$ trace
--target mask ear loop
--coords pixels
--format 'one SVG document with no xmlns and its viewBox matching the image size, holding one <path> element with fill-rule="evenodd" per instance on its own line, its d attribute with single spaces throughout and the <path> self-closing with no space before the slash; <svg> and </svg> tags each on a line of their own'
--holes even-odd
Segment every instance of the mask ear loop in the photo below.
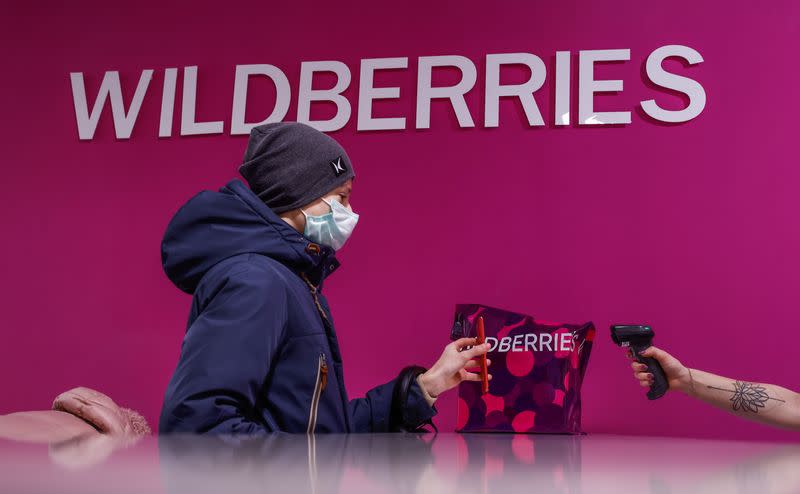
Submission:
<svg viewBox="0 0 800 494">
<path fill-rule="evenodd" d="M 300 210 L 301 212 L 304 216 L 306 224 L 304 226 L 304 230 L 308 223 L 308 220 L 309 216 L 301 207 Z M 331 213 L 333 209 L 333 208 L 331 204 L 323 198 L 320 198 L 327 204 L 328 204 L 331 209 Z"/>
<path fill-rule="evenodd" d="M 331 211 L 329 212 L 333 213 L 334 209 L 332 203 L 323 198 L 321 198 L 322 201 L 326 203 L 329 207 Z M 341 206 L 344 207 L 339 201 L 335 201 Z"/>
<path fill-rule="evenodd" d="M 307 231 L 308 225 L 308 220 L 309 216 L 301 207 L 300 211 L 304 216 L 303 235 Z"/>
<path fill-rule="evenodd" d="M 357 214 L 353 211 L 351 206 L 344 206 L 340 201 L 336 201 L 341 207 L 347 211 L 352 215 L 353 215 Z M 323 198 L 320 198 L 327 204 L 328 204 L 331 209 L 331 212 L 333 212 L 333 208 L 332 204 Z"/>
<path fill-rule="evenodd" d="M 328 205 L 331 210 L 332 213 L 333 211 L 333 207 L 331 203 L 324 198 L 319 198 L 327 205 Z M 308 216 L 308 215 L 305 211 L 301 209 L 301 211 L 307 218 Z"/>
</svg>

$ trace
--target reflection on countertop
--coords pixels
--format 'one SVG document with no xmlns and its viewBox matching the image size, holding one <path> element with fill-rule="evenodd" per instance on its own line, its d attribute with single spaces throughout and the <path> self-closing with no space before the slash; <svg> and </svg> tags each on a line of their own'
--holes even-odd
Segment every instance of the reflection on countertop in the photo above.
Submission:
<svg viewBox="0 0 800 494">
<path fill-rule="evenodd" d="M 475 493 L 524 491 L 540 493 L 724 493 L 800 493 L 800 445 L 727 441 L 599 435 L 578 436 L 544 435 L 456 434 L 422 435 L 400 434 L 325 435 L 309 436 L 284 434 L 260 438 L 185 436 L 146 437 L 135 443 L 117 444 L 110 440 L 72 440 L 51 445 L 5 441 L 0 442 L 0 492 L 57 492 L 61 494 L 100 492 L 231 493 L 297 492 L 324 493 Z"/>
</svg>

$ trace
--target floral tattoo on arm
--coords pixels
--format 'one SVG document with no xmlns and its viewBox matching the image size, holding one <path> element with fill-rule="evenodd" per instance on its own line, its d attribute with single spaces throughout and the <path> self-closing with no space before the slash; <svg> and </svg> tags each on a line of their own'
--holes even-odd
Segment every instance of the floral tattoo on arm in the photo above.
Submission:
<svg viewBox="0 0 800 494">
<path fill-rule="evenodd" d="M 711 386 L 707 388 L 733 393 L 730 399 L 733 411 L 740 411 L 758 413 L 759 408 L 764 408 L 768 400 L 772 400 L 785 403 L 785 400 L 780 399 L 769 396 L 765 387 L 758 384 L 748 382 L 736 381 L 733 384 L 733 390 Z"/>
</svg>

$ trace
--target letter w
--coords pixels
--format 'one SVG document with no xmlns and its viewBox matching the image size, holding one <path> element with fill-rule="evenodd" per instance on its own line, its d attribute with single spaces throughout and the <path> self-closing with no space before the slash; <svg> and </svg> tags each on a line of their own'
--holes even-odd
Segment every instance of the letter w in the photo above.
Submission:
<svg viewBox="0 0 800 494">
<path fill-rule="evenodd" d="M 70 74 L 75 112 L 80 140 L 89 140 L 93 138 L 106 99 L 110 97 L 116 137 L 121 140 L 130 138 L 136 120 L 145 94 L 153 73 L 152 69 L 143 70 L 129 110 L 125 110 L 118 71 L 107 71 L 103 79 L 90 115 L 89 116 L 83 73 L 78 71 Z"/>
</svg>

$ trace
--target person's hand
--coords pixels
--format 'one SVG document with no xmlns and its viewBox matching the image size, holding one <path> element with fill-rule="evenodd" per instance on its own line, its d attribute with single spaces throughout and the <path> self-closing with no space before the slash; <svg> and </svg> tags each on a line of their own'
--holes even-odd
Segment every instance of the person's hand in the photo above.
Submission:
<svg viewBox="0 0 800 494">
<path fill-rule="evenodd" d="M 660 363 L 668 382 L 669 389 L 674 390 L 676 389 L 687 393 L 691 386 L 691 374 L 688 368 L 683 365 L 680 361 L 665 351 L 653 346 L 651 346 L 639 354 L 644 357 L 652 357 Z M 650 387 L 653 383 L 653 375 L 647 371 L 647 366 L 634 360 L 631 350 L 628 350 L 628 356 L 632 361 L 631 366 L 634 372 L 634 376 L 639 382 L 642 387 Z"/>
<path fill-rule="evenodd" d="M 463 381 L 481 381 L 480 372 L 471 372 L 466 369 L 480 369 L 480 363 L 478 357 L 488 352 L 490 345 L 486 343 L 467 349 L 463 348 L 476 344 L 476 338 L 462 338 L 447 345 L 438 361 L 427 371 L 420 375 L 419 382 L 430 396 L 435 397 L 456 386 Z M 487 379 L 491 379 L 490 373 Z M 491 363 L 488 359 L 487 365 Z"/>
<path fill-rule="evenodd" d="M 63 393 L 55 398 L 52 409 L 66 412 L 76 416 L 92 424 L 101 433 L 113 436 L 131 436 L 135 435 L 127 416 L 119 406 L 110 398 L 104 394 L 86 387 L 77 387 Z"/>
</svg>

